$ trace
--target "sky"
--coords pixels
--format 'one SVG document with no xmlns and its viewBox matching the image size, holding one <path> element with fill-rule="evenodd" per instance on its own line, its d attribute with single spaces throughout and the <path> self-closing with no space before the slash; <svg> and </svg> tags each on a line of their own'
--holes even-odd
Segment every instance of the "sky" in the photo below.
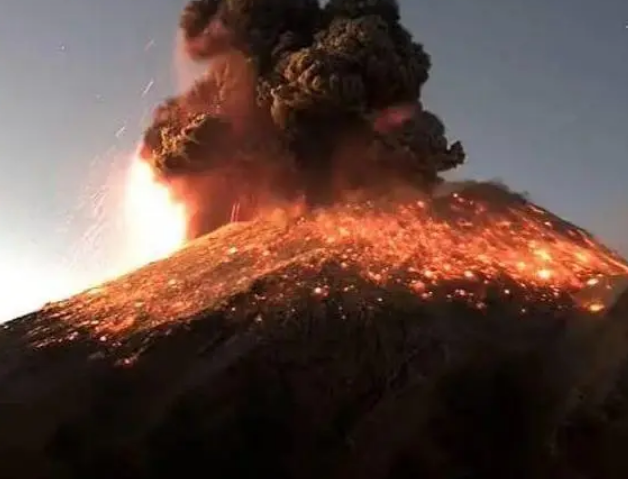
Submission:
<svg viewBox="0 0 628 479">
<path fill-rule="evenodd" d="M 124 176 L 130 158 L 154 105 L 177 90 L 173 51 L 178 15 L 186 1 L 168 0 L 3 0 L 0 27 L 0 322 L 38 307 L 46 300 L 56 299 L 99 279 L 124 264 L 124 222 L 120 213 Z M 461 139 L 468 153 L 468 164 L 454 174 L 455 178 L 501 179 L 515 189 L 528 192 L 535 201 L 586 228 L 623 253 L 628 255 L 628 3 L 624 0 L 473 0 L 400 0 L 405 23 L 432 56 L 434 67 L 425 91 L 426 105 L 442 117 L 452 138 Z"/>
</svg>

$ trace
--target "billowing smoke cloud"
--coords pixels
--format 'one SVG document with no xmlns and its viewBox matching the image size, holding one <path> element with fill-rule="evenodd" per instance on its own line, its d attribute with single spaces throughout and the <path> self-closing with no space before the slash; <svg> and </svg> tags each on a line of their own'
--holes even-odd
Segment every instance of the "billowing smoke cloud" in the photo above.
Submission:
<svg viewBox="0 0 628 479">
<path fill-rule="evenodd" d="M 194 209 L 190 235 L 200 235 L 228 221 L 231 205 L 237 201 L 250 215 L 268 190 L 284 198 L 304 195 L 310 206 L 332 201 L 338 189 L 385 187 L 388 180 L 402 180 L 427 189 L 439 183 L 439 174 L 463 163 L 465 155 L 460 142 L 449 144 L 442 120 L 422 107 L 421 91 L 430 74 L 431 58 L 400 23 L 399 8 L 395 0 L 330 0 L 323 6 L 316 0 L 193 0 L 184 9 L 180 21 L 186 52 L 193 60 L 207 63 L 207 72 L 188 92 L 164 102 L 155 112 L 153 125 L 145 133 L 143 154 L 164 181 Z"/>
</svg>

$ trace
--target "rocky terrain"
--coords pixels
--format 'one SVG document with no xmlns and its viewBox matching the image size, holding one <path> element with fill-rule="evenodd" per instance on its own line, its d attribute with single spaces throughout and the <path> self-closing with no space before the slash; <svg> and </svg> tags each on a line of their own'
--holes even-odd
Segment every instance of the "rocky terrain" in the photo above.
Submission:
<svg viewBox="0 0 628 479">
<path fill-rule="evenodd" d="M 628 476 L 628 371 L 626 263 L 583 231 L 495 185 L 471 185 L 457 192 L 450 191 L 431 203 L 417 197 L 356 201 L 305 216 L 278 213 L 253 222 L 232 224 L 194 242 L 167 259 L 5 325 L 0 334 L 0 478 L 164 478 L 168 477 L 291 478 L 622 478 Z"/>
</svg>

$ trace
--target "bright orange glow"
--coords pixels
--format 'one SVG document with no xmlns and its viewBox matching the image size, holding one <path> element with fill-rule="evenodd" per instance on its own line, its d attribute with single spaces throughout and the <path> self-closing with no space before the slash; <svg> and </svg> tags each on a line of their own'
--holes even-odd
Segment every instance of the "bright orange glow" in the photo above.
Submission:
<svg viewBox="0 0 628 479">
<path fill-rule="evenodd" d="M 132 161 L 128 177 L 125 202 L 129 234 L 131 267 L 137 267 L 163 258 L 170 255 L 182 246 L 186 239 L 186 226 L 187 220 L 185 207 L 182 203 L 175 201 L 167 187 L 157 181 L 149 165 L 137 155 Z"/>
<path fill-rule="evenodd" d="M 599 303 L 591 303 L 588 308 L 590 312 L 597 313 L 602 311 L 606 308 L 605 307 L 603 304 Z"/>
<path fill-rule="evenodd" d="M 479 310 L 502 306 L 505 313 L 549 317 L 560 310 L 559 317 L 573 311 L 603 318 L 628 285 L 628 263 L 581 230 L 530 204 L 473 199 L 461 195 L 432 201 L 390 201 L 383 199 L 343 203 L 305 214 L 272 212 L 253 221 L 222 229 L 193 245 L 178 259 L 154 265 L 151 271 L 137 273 L 94 289 L 64 304 L 77 330 L 91 330 L 99 340 L 111 344 L 137 331 L 157 328 L 187 318 L 198 318 L 198 313 L 244 293 L 247 302 L 244 311 L 276 306 L 289 307 L 305 293 L 322 300 L 333 297 L 325 307 L 346 306 L 347 313 L 380 307 L 383 301 L 395 300 L 397 293 L 413 292 L 421 300 L 434 303 L 463 302 Z M 167 254 L 183 242 L 185 211 L 174 203 L 166 190 L 156 185 L 149 169 L 139 168 L 129 186 L 141 199 L 135 218 L 145 218 L 136 229 L 148 240 L 173 223 L 165 238 L 171 238 L 170 247 L 157 251 Z M 268 291 L 258 295 L 251 287 L 261 278 L 270 279 Z M 150 194 L 141 195 L 148 181 Z M 72 340 L 79 334 L 74 331 L 66 339 Z M 371 285 L 385 287 L 379 291 Z"/>
<path fill-rule="evenodd" d="M 580 231 L 549 217 L 548 213 L 531 205 L 514 205 L 500 208 L 499 204 L 468 199 L 454 194 L 446 214 L 442 215 L 429 205 L 422 202 L 404 204 L 377 209 L 368 204 L 339 207 L 318 216 L 315 222 L 303 224 L 310 230 L 305 237 L 323 236 L 328 244 L 338 247 L 346 243 L 348 250 L 343 255 L 347 262 L 360 265 L 366 270 L 375 274 L 369 277 L 384 281 L 397 274 L 398 268 L 406 268 L 413 278 L 411 288 L 427 299 L 439 284 L 464 279 L 469 286 L 462 296 L 472 299 L 474 295 L 472 283 L 482 289 L 482 285 L 501 281 L 506 277 L 524 291 L 542 287 L 548 296 L 542 301 L 553 301 L 563 294 L 575 294 L 583 290 L 590 290 L 593 297 L 588 299 L 587 309 L 596 314 L 605 310 L 604 302 L 595 296 L 595 287 L 599 285 L 602 278 L 628 275 L 628 263 Z M 504 291 L 507 296 L 512 293 L 509 284 Z"/>
</svg>

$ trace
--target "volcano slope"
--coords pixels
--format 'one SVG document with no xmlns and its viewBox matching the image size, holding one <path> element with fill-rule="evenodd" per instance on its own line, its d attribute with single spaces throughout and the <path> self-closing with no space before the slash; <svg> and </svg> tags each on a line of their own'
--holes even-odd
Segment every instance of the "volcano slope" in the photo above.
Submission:
<svg viewBox="0 0 628 479">
<path fill-rule="evenodd" d="M 582 231 L 495 185 L 473 185 L 428 202 L 417 197 L 353 202 L 303 217 L 276 216 L 249 223 L 233 224 L 196 241 L 170 258 L 6 324 L 0 336 L 0 475 L 4 478 L 164 478 L 197 475 L 236 478 L 423 478 L 626 477 L 628 437 L 628 294 L 618 294 L 627 265 Z"/>
</svg>

